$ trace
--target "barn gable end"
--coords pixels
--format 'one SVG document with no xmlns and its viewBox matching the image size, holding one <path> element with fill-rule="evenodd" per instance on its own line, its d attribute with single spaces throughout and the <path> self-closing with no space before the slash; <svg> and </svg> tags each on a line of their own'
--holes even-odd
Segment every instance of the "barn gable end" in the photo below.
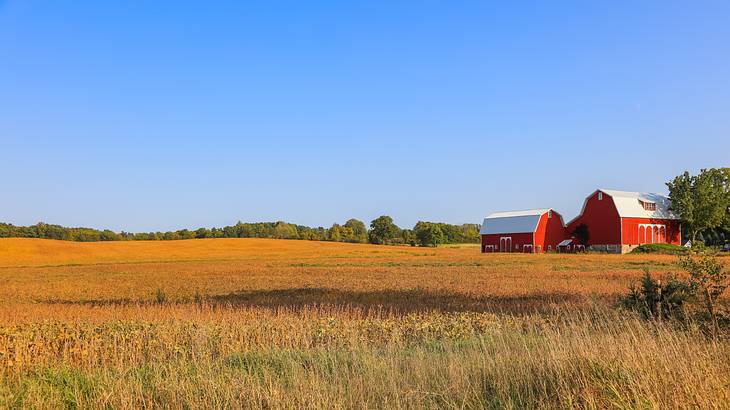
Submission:
<svg viewBox="0 0 730 410">
<path fill-rule="evenodd" d="M 578 216 L 568 223 L 567 230 L 569 235 L 573 234 L 578 226 L 583 224 L 587 226 L 589 235 L 588 245 L 594 249 L 612 252 L 627 252 L 641 244 L 650 243 L 665 243 L 680 244 L 680 224 L 677 216 L 669 210 L 670 200 L 666 197 L 658 194 L 599 189 L 588 196 L 584 202 L 581 212 Z"/>
</svg>

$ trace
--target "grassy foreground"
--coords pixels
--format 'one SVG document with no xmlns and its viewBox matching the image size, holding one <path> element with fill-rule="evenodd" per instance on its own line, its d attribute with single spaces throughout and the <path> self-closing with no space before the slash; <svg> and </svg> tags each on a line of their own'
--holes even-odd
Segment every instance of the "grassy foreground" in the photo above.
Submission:
<svg viewBox="0 0 730 410">
<path fill-rule="evenodd" d="M 611 308 L 616 296 L 647 267 L 659 273 L 673 269 L 671 257 L 660 255 L 480 255 L 470 248 L 421 249 L 265 240 L 201 240 L 166 244 L 161 249 L 157 243 L 110 244 L 59 244 L 52 241 L 0 241 L 0 363 L 0 408 L 500 408 L 727 408 L 730 401 L 730 343 L 725 339 L 710 341 L 700 330 L 646 322 Z M 156 289 L 165 293 L 165 303 L 156 303 Z"/>
<path fill-rule="evenodd" d="M 53 322 L 4 327 L 0 332 L 0 350 L 12 352 L 14 363 L 5 362 L 0 382 L 0 406 L 7 407 L 219 408 L 259 407 L 274 408 L 307 407 L 324 408 L 383 407 L 432 408 L 512 408 L 557 407 L 627 408 L 722 407 L 730 400 L 730 349 L 727 343 L 712 343 L 697 331 L 679 331 L 600 311 L 569 315 L 506 317 L 485 313 L 427 314 L 392 317 L 364 316 L 352 311 L 315 310 L 274 313 L 254 310 L 214 312 L 204 307 L 184 320 L 115 322 L 99 324 Z"/>
</svg>

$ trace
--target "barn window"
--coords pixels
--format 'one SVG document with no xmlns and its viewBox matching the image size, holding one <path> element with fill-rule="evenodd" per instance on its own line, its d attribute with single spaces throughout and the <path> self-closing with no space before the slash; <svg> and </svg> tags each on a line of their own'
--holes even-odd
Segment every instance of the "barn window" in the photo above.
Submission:
<svg viewBox="0 0 730 410">
<path fill-rule="evenodd" d="M 651 211 L 655 211 L 656 209 L 656 203 L 651 202 L 647 202 L 640 200 L 639 201 L 639 202 L 645 210 Z"/>
<path fill-rule="evenodd" d="M 548 213 L 548 218 L 552 218 L 552 210 L 549 210 Z"/>
<path fill-rule="evenodd" d="M 599 201 L 603 199 L 603 194 L 604 193 L 600 192 L 598 194 L 598 199 Z"/>
</svg>

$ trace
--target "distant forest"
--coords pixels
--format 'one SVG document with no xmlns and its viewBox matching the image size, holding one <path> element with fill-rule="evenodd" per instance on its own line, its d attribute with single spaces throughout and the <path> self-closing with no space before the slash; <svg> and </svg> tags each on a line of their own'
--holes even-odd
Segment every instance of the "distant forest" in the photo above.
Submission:
<svg viewBox="0 0 730 410">
<path fill-rule="evenodd" d="M 396 226 L 390 217 L 382 216 L 372 221 L 369 230 L 362 221 L 351 219 L 343 224 L 333 224 L 330 228 L 302 226 L 281 221 L 275 222 L 244 223 L 240 222 L 234 225 L 217 228 L 201 228 L 194 230 L 184 229 L 175 231 L 132 233 L 123 231 L 118 233 L 110 230 L 100 230 L 89 228 L 72 228 L 43 223 L 30 226 L 18 226 L 0 222 L 0 238 L 37 238 L 84 242 L 105 241 L 154 240 L 177 240 L 211 238 L 262 238 L 306 240 L 419 246 L 434 246 L 441 244 L 479 243 L 479 224 L 452 225 L 443 223 L 419 222 L 411 229 L 402 229 Z"/>
</svg>

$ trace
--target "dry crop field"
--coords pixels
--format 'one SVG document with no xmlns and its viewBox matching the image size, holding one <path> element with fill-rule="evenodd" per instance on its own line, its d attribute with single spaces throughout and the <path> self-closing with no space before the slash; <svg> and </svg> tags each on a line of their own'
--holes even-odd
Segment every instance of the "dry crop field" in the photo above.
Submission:
<svg viewBox="0 0 730 410">
<path fill-rule="evenodd" d="M 28 239 L 0 239 L 0 408 L 200 408 L 566 408 L 727 408 L 730 401 L 730 342 L 709 340 L 697 328 L 680 329 L 668 324 L 652 324 L 614 308 L 616 299 L 647 268 L 655 273 L 676 272 L 672 255 L 481 255 L 476 247 L 420 248 L 259 239 L 212 239 L 184 241 L 79 243 Z"/>
</svg>

